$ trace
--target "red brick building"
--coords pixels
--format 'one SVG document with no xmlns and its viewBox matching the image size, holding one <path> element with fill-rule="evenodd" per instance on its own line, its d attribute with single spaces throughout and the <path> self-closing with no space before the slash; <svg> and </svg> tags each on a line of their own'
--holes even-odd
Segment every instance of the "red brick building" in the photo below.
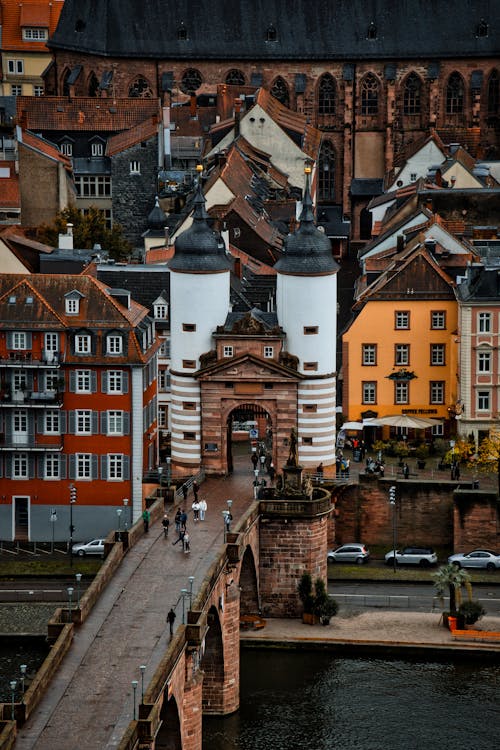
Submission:
<svg viewBox="0 0 500 750">
<path fill-rule="evenodd" d="M 0 514 L 1 538 L 5 540 L 51 540 L 68 541 L 70 486 L 76 487 L 76 502 L 73 508 L 74 539 L 83 539 L 104 535 L 118 524 L 116 509 L 122 509 L 121 522 L 129 524 L 142 512 L 142 473 L 156 464 L 156 348 L 152 322 L 145 308 L 133 301 L 126 290 L 112 289 L 90 276 L 0 274 L 0 375 L 1 389 L 0 412 L 0 472 L 1 479 Z"/>
</svg>

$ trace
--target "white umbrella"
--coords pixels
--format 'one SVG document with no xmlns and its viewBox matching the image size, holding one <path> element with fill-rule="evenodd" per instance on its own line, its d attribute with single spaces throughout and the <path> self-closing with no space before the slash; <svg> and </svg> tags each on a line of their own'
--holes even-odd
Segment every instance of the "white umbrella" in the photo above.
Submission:
<svg viewBox="0 0 500 750">
<path fill-rule="evenodd" d="M 364 420 L 364 426 L 385 426 L 383 425 L 412 429 L 427 429 L 437 424 L 442 424 L 442 420 L 417 417 L 405 414 L 398 415 L 392 415 L 371 419 Z"/>
<path fill-rule="evenodd" d="M 341 430 L 362 430 L 364 426 L 364 424 L 360 422 L 352 421 L 351 422 L 347 422 L 342 425 Z"/>
</svg>

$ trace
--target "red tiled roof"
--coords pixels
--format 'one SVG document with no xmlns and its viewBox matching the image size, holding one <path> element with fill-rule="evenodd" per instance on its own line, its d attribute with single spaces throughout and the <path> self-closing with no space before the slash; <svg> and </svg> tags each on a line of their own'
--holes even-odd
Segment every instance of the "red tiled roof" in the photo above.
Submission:
<svg viewBox="0 0 500 750">
<path fill-rule="evenodd" d="M 53 160 L 61 162 L 67 171 L 72 171 L 72 162 L 70 158 L 60 152 L 56 146 L 48 141 L 26 130 L 21 130 L 18 136 L 18 142 L 26 147 L 34 150 Z"/>
<path fill-rule="evenodd" d="M 15 171 L 15 162 L 9 161 L 4 162 L 0 162 L 0 167 L 4 169 L 8 168 L 10 173 L 8 177 L 0 178 L 0 206 L 3 208 L 20 208 L 19 178 Z"/>
<path fill-rule="evenodd" d="M 108 139 L 106 150 L 106 156 L 112 156 L 129 148 L 137 144 L 148 140 L 158 134 L 158 117 L 153 115 L 144 122 L 137 125 L 129 129 L 115 135 Z"/>
<path fill-rule="evenodd" d="M 24 40 L 22 34 L 23 27 L 33 27 L 47 29 L 50 37 L 55 30 L 65 0 L 43 0 L 16 2 L 12 0 L 0 0 L 2 15 L 2 50 L 24 50 L 33 51 L 48 50 L 46 42 L 40 41 Z"/>
<path fill-rule="evenodd" d="M 149 118 L 160 116 L 158 100 L 134 98 L 121 99 L 82 97 L 71 99 L 64 97 L 21 97 L 16 100 L 18 122 L 24 127 L 31 130 L 99 131 L 109 132 L 127 130 L 144 122 Z"/>
<path fill-rule="evenodd" d="M 174 244 L 170 246 L 166 247 L 165 246 L 154 248 L 149 249 L 146 254 L 145 263 L 148 264 L 164 263 L 172 259 L 174 255 L 175 251 Z"/>
<path fill-rule="evenodd" d="M 262 88 L 257 92 L 256 101 L 284 130 L 291 130 L 302 135 L 303 139 L 301 149 L 315 161 L 318 157 L 322 136 L 322 132 L 308 124 L 306 116 L 297 112 L 292 111 L 282 104 L 265 89 Z"/>
</svg>

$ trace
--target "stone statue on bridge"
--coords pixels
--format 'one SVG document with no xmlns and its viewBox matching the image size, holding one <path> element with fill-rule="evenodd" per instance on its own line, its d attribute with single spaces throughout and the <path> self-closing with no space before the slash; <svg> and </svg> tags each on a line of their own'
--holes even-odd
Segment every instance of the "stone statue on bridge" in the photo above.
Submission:
<svg viewBox="0 0 500 750">
<path fill-rule="evenodd" d="M 297 454 L 297 435 L 294 427 L 293 429 L 292 427 L 290 435 L 290 445 L 289 454 L 287 462 L 287 466 L 291 466 L 295 467 L 298 465 Z"/>
</svg>

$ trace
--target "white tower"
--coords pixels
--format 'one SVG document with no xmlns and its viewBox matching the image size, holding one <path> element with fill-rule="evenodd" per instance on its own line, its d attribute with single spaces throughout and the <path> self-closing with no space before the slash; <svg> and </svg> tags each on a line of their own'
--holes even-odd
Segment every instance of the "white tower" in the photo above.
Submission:
<svg viewBox="0 0 500 750">
<path fill-rule="evenodd" d="M 286 333 L 288 352 L 299 359 L 298 371 L 306 377 L 299 383 L 297 424 L 299 460 L 304 467 L 315 467 L 321 462 L 326 466 L 335 463 L 336 394 L 336 364 L 337 264 L 332 255 L 331 244 L 326 235 L 315 227 L 308 177 L 310 169 L 306 169 L 306 186 L 299 229 L 286 238 L 283 257 L 276 263 L 277 277 L 277 311 L 279 323 Z"/>
<path fill-rule="evenodd" d="M 206 221 L 205 201 L 199 185 L 194 200 L 193 222 L 191 226 L 176 239 L 175 254 L 169 264 L 170 272 L 171 328 L 171 453 L 173 465 L 180 469 L 185 468 L 190 470 L 198 468 L 201 462 L 201 410 L 200 387 L 195 375 L 200 366 L 200 356 L 212 349 L 212 335 L 217 325 L 225 320 L 229 309 L 230 293 L 230 261 L 226 255 L 224 244 L 216 236 Z"/>
</svg>

